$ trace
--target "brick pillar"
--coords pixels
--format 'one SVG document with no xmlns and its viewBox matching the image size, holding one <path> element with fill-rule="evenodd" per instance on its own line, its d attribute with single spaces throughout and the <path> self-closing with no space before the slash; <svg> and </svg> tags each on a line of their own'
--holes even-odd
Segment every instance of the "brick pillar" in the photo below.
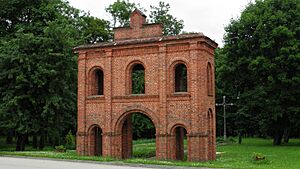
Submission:
<svg viewBox="0 0 300 169">
<path fill-rule="evenodd" d="M 158 115 L 160 117 L 159 121 L 160 125 L 155 126 L 156 128 L 156 159 L 167 159 L 168 157 L 168 145 L 167 122 L 167 117 L 166 119 L 167 113 L 167 73 L 168 67 L 167 69 L 166 52 L 166 47 L 165 45 L 161 45 L 160 47 L 159 45 L 159 55 L 158 53 L 159 61 L 159 101 L 160 105 Z"/>
<path fill-rule="evenodd" d="M 105 55 L 107 59 L 106 58 L 104 69 L 104 86 L 105 106 L 105 115 L 106 113 L 105 120 L 105 126 L 104 130 L 105 133 L 103 139 L 103 156 L 108 157 L 115 157 L 115 155 L 116 151 L 112 149 L 116 148 L 113 145 L 115 131 L 113 131 L 113 127 L 112 106 L 112 87 L 113 83 L 112 78 L 112 51 L 113 50 L 109 49 L 105 51 Z"/>
<path fill-rule="evenodd" d="M 122 135 L 121 131 L 122 132 L 121 130 L 120 133 L 113 133 L 111 137 L 111 138 L 113 141 L 112 140 L 112 145 L 109 146 L 112 148 L 112 157 L 120 159 L 122 159 Z"/>
<path fill-rule="evenodd" d="M 207 148 L 208 142 L 208 136 L 204 134 L 198 133 L 193 133 L 188 135 L 188 161 L 207 161 L 208 159 L 208 152 Z"/>
<path fill-rule="evenodd" d="M 113 142 L 111 141 L 115 138 L 114 137 L 112 132 L 105 132 L 107 133 L 103 133 L 102 136 L 103 144 L 102 142 L 103 147 L 102 148 L 103 156 L 106 157 L 112 157 L 114 156 L 111 150 L 111 147 L 113 147 L 112 144 Z"/>
<path fill-rule="evenodd" d="M 86 89 L 87 88 L 86 83 L 87 83 L 86 80 L 86 53 L 84 52 L 80 53 L 79 52 L 78 63 L 78 81 L 81 83 L 78 83 L 78 100 L 77 104 L 78 108 L 77 129 L 77 136 L 76 150 L 79 155 L 87 155 L 87 150 L 86 123 L 86 113 L 85 109 Z"/>
<path fill-rule="evenodd" d="M 213 126 L 213 130 L 212 128 L 213 133 L 212 140 L 213 140 L 212 147 L 212 153 L 213 153 L 211 161 L 212 160 L 216 160 L 216 118 L 215 109 L 213 109 L 213 124 L 212 122 Z"/>
<path fill-rule="evenodd" d="M 197 48 L 198 48 L 197 43 L 190 43 L 190 48 L 189 46 L 190 52 L 190 57 L 191 61 L 188 72 L 189 73 L 188 78 L 189 76 L 189 81 L 188 83 L 190 88 L 189 92 L 191 96 L 191 102 L 190 100 L 191 107 L 191 111 L 193 111 L 190 114 L 191 123 L 192 121 L 191 127 L 189 130 L 192 132 L 198 132 L 199 128 L 201 124 L 199 124 L 199 115 L 201 111 L 199 109 L 199 88 L 201 85 L 199 82 L 199 77 L 201 77 L 199 72 L 198 69 L 198 57 L 199 59 Z"/>
<path fill-rule="evenodd" d="M 208 145 L 209 155 L 209 160 L 215 160 L 216 158 L 216 126 L 215 126 L 216 124 L 215 119 L 216 121 L 215 116 L 215 109 L 213 109 L 210 116 L 209 120 L 208 124 L 209 123 L 208 133 L 209 137 Z"/>
<path fill-rule="evenodd" d="M 168 158 L 167 154 L 168 150 L 167 144 L 168 145 L 169 145 L 168 142 L 168 135 L 164 134 L 156 134 L 156 159 L 161 160 L 169 159 Z"/>
<path fill-rule="evenodd" d="M 215 84 L 215 65 L 214 60 L 211 61 L 212 65 L 212 68 L 213 72 L 212 70 L 213 77 L 212 75 L 213 91 L 213 98 L 212 96 L 210 106 L 212 113 L 212 120 L 211 124 L 212 124 L 211 128 L 212 136 L 212 143 L 211 148 L 212 154 L 211 159 L 208 160 L 216 160 L 216 119 L 215 102 L 215 87 L 216 89 Z"/>
<path fill-rule="evenodd" d="M 169 143 L 168 146 L 168 156 L 167 158 L 172 160 L 176 160 L 176 136 L 173 132 L 172 134 L 168 135 L 168 139 L 167 142 Z"/>
<path fill-rule="evenodd" d="M 85 141 L 84 143 L 86 137 L 87 137 L 85 132 L 77 132 L 76 137 L 76 148 L 77 154 L 82 155 L 87 155 L 85 151 L 84 152 L 85 148 L 84 147 L 85 143 Z"/>
<path fill-rule="evenodd" d="M 208 158 L 209 160 L 213 160 L 215 157 L 214 147 L 213 146 L 215 145 L 214 140 L 214 130 L 213 123 L 214 125 L 213 119 L 212 112 L 210 109 L 207 113 L 207 122 L 206 126 L 207 126 L 208 139 L 208 143 L 207 147 L 208 151 Z"/>
</svg>

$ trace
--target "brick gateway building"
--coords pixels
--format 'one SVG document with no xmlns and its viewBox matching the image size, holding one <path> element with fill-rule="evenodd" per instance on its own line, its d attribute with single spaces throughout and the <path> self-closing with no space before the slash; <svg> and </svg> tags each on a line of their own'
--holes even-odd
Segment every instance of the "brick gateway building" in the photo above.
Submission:
<svg viewBox="0 0 300 169">
<path fill-rule="evenodd" d="M 175 36 L 162 36 L 162 24 L 146 24 L 146 16 L 136 9 L 131 15 L 130 27 L 114 28 L 114 41 L 110 42 L 79 46 L 74 49 L 79 54 L 78 63 L 78 121 L 77 144 L 77 153 L 81 155 L 99 155 L 120 158 L 129 158 L 132 153 L 132 132 L 131 115 L 136 112 L 141 113 L 150 118 L 156 128 L 156 159 L 183 159 L 184 150 L 183 145 L 184 134 L 186 134 L 188 145 L 187 152 L 189 161 L 201 161 L 212 160 L 216 158 L 215 132 L 214 49 L 218 46 L 215 42 L 202 34 L 187 34 Z M 132 77 L 134 71 L 142 72 L 144 76 L 143 90 L 139 93 L 133 93 L 132 89 L 134 84 Z"/>
</svg>

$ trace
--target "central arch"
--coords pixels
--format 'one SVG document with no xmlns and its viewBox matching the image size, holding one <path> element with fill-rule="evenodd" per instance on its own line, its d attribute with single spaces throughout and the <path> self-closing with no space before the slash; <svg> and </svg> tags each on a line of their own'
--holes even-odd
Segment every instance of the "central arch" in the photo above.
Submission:
<svg viewBox="0 0 300 169">
<path fill-rule="evenodd" d="M 128 111 L 127 111 L 121 115 L 117 121 L 115 128 L 118 138 L 117 136 L 116 140 L 118 144 L 117 150 L 120 151 L 117 153 L 117 157 L 120 158 L 124 159 L 128 158 L 133 157 L 133 129 L 132 116 L 135 115 L 141 115 L 146 117 L 150 120 L 154 127 L 154 132 L 153 134 L 155 138 L 155 147 L 157 147 L 157 143 L 155 133 L 156 135 L 158 123 L 154 116 L 149 114 L 150 110 L 146 112 L 145 110 L 137 109 L 132 109 Z M 155 150 L 155 155 L 157 154 L 156 148 Z"/>
</svg>

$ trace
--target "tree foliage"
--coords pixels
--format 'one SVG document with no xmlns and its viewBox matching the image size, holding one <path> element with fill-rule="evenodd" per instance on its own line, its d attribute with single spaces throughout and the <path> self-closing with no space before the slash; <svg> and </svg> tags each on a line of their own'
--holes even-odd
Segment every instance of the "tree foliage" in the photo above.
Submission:
<svg viewBox="0 0 300 169">
<path fill-rule="evenodd" d="M 170 5 L 161 1 L 160 3 L 159 1 L 158 7 L 150 5 L 150 22 L 155 23 L 161 23 L 163 26 L 163 34 L 167 36 L 168 35 L 178 35 L 181 31 L 182 30 L 184 25 L 183 20 L 177 20 L 177 18 L 173 16 L 169 13 Z M 136 8 L 142 11 L 142 12 L 146 12 L 146 10 L 139 5 L 141 4 L 137 4 L 129 2 L 129 0 L 125 1 L 126 0 L 117 0 L 117 1 L 110 5 L 105 9 L 112 17 L 112 26 L 114 27 L 119 26 L 123 27 L 124 26 L 129 26 L 129 22 L 131 13 Z"/>
<path fill-rule="evenodd" d="M 84 39 L 85 43 L 89 43 L 104 42 L 110 40 L 108 39 L 112 39 L 112 33 L 110 29 L 110 22 L 109 22 L 105 20 L 90 16 L 81 16 L 82 20 L 81 23 L 80 28 L 82 31 L 82 36 Z"/>
<path fill-rule="evenodd" d="M 143 114 L 139 113 L 134 113 L 131 118 L 133 127 L 133 137 L 134 139 L 141 138 L 154 138 L 155 136 L 155 127 L 153 123 L 150 118 Z"/>
<path fill-rule="evenodd" d="M 151 5 L 150 8 L 151 8 L 150 15 L 150 21 L 153 23 L 162 23 L 163 25 L 163 34 L 167 36 L 168 35 L 177 35 L 180 33 L 184 26 L 184 24 L 183 20 L 179 20 L 170 14 L 169 13 L 170 5 L 161 1 L 160 0 L 158 7 L 154 6 Z"/>
<path fill-rule="evenodd" d="M 114 27 L 119 26 L 123 27 L 124 26 L 129 26 L 129 19 L 131 14 L 133 10 L 139 7 L 139 4 L 137 4 L 129 2 L 129 0 L 125 1 L 126 0 L 117 0 L 112 4 L 105 8 L 106 12 L 108 12 L 112 17 L 112 26 Z"/>
<path fill-rule="evenodd" d="M 145 93 L 145 79 L 144 70 L 137 70 L 133 72 L 132 73 L 132 94 L 141 94 Z"/>
<path fill-rule="evenodd" d="M 1 80 L 0 91 L 1 98 L 0 107 L 0 127 L 8 130 L 12 129 L 18 134 L 18 141 L 17 150 L 24 150 L 25 139 L 29 135 L 40 135 L 39 147 L 43 148 L 46 134 L 57 144 L 60 142 L 59 137 L 65 135 L 70 129 L 75 131 L 76 121 L 76 113 L 77 61 L 77 57 L 73 55 L 72 48 L 77 45 L 84 43 L 92 43 L 100 41 L 105 41 L 109 38 L 110 34 L 107 21 L 91 17 L 70 6 L 68 3 L 60 0 L 44 0 L 32 1 L 20 0 L 4 1 L 0 0 L 2 5 L 0 19 L 1 23 L 0 44 L 0 82 Z"/>
<path fill-rule="evenodd" d="M 300 92 L 299 87 L 300 82 L 299 67 L 300 51 L 299 53 L 300 24 L 300 20 L 295 18 L 300 18 L 300 5 L 298 0 L 268 0 L 260 1 L 254 3 L 250 3 L 242 13 L 240 18 L 232 21 L 226 28 L 226 34 L 224 38 L 225 43 L 224 48 L 219 51 L 217 59 L 217 78 L 219 85 L 219 91 L 224 94 L 235 96 L 240 93 L 240 98 L 237 103 L 237 113 L 235 120 L 241 123 L 238 127 L 247 130 L 244 132 L 252 132 L 257 135 L 272 136 L 276 145 L 280 144 L 282 137 L 288 137 L 289 133 L 299 131 L 299 124 L 299 107 L 298 100 Z"/>
</svg>

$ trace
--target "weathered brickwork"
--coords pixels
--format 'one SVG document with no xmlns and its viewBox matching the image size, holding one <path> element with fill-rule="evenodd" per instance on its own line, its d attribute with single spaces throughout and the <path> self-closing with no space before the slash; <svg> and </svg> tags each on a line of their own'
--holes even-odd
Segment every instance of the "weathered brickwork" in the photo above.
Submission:
<svg viewBox="0 0 300 169">
<path fill-rule="evenodd" d="M 183 127 L 186 131 L 188 146 L 188 161 L 201 161 L 214 160 L 216 156 L 215 119 L 215 110 L 214 49 L 218 46 L 215 42 L 202 34 L 189 34 L 163 37 L 161 24 L 147 24 L 145 16 L 137 10 L 132 13 L 130 27 L 115 29 L 115 40 L 111 42 L 79 46 L 74 49 L 78 54 L 78 121 L 77 144 L 77 153 L 81 155 L 93 155 L 97 154 L 119 158 L 127 158 L 131 156 L 132 148 L 132 125 L 129 119 L 132 113 L 137 112 L 147 115 L 152 121 L 156 129 L 156 159 L 177 159 L 181 157 L 178 146 L 183 143 L 179 140 L 185 133 L 181 132 Z M 142 64 L 145 70 L 145 94 L 131 95 L 131 75 L 132 67 L 137 64 Z M 187 69 L 187 92 L 175 92 L 175 66 L 183 63 Z M 97 80 L 95 74 L 96 69 L 103 72 L 103 95 L 97 95 Z M 96 127 L 101 133 L 101 141 L 96 139 Z M 98 149 L 102 152 L 95 153 Z M 181 130 L 176 129 L 182 126 Z M 94 147 L 101 146 L 99 149 Z"/>
</svg>

